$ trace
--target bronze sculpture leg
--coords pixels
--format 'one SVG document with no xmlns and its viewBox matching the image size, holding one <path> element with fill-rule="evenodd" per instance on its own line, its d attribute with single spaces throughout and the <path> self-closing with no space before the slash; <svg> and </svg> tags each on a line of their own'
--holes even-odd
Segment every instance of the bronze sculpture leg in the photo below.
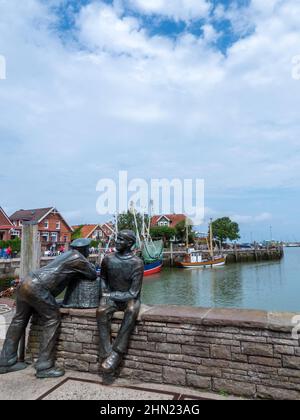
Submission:
<svg viewBox="0 0 300 420">
<path fill-rule="evenodd" d="M 42 328 L 40 348 L 38 361 L 35 365 L 38 377 L 44 377 L 44 372 L 52 369 L 55 364 L 55 349 L 57 336 L 60 323 L 60 314 L 59 307 L 55 299 L 49 291 L 37 283 L 34 279 L 28 278 L 21 286 L 18 291 L 17 308 L 17 312 L 8 331 L 1 355 L 0 364 L 3 368 L 0 373 L 7 373 L 11 370 L 4 368 L 14 366 L 17 361 L 17 349 L 21 338 L 26 329 L 28 323 L 33 310 L 37 311 L 42 324 Z M 46 373 L 51 376 L 61 376 L 62 372 L 61 370 Z"/>
<path fill-rule="evenodd" d="M 35 366 L 37 371 L 38 372 L 50 369 L 54 367 L 55 363 L 55 351 L 58 332 L 60 326 L 61 318 L 59 308 L 54 297 L 53 297 L 48 291 L 49 295 L 44 297 L 44 299 L 38 302 L 35 306 L 36 311 L 37 311 L 42 324 L 42 330 L 40 346 L 39 357 L 37 362 Z"/>
<path fill-rule="evenodd" d="M 105 302 L 100 302 L 100 306 L 97 311 L 97 319 L 99 335 L 99 351 L 100 359 L 104 359 L 109 356 L 112 349 L 111 340 L 111 323 L 113 315 L 118 309 L 117 305 L 113 301 L 109 301 Z"/>
<path fill-rule="evenodd" d="M 97 318 L 99 333 L 99 339 L 100 359 L 106 359 L 102 365 L 102 370 L 109 372 L 113 372 L 120 363 L 124 354 L 127 352 L 129 341 L 134 328 L 139 313 L 140 305 L 140 300 L 131 300 L 127 302 L 116 302 L 109 300 L 97 309 Z M 118 311 L 124 311 L 124 316 L 121 327 L 112 346 L 111 344 L 111 331 L 112 315 Z"/>
<path fill-rule="evenodd" d="M 18 358 L 18 354 L 17 354 L 19 342 L 25 331 L 29 321 L 32 313 L 32 307 L 18 297 L 17 302 L 17 306 L 16 313 L 8 330 L 1 354 L 0 361 L 0 367 L 2 367 L 3 373 L 9 372 L 11 367 L 17 364 Z M 26 365 L 21 365 L 20 363 L 19 368 L 21 369 L 26 367 Z M 13 370 L 18 370 L 16 366 Z"/>
<path fill-rule="evenodd" d="M 113 350 L 121 354 L 125 354 L 127 351 L 130 337 L 134 329 L 141 305 L 139 300 L 130 300 L 127 304 L 125 310 L 123 321 L 120 330 L 116 339 L 113 345 Z"/>
</svg>

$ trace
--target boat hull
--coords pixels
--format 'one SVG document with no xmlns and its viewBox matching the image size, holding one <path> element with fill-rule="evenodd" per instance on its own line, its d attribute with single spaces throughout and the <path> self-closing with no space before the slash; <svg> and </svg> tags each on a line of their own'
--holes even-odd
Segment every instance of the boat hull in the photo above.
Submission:
<svg viewBox="0 0 300 420">
<path fill-rule="evenodd" d="M 155 261 L 154 263 L 148 264 L 145 265 L 144 275 L 145 277 L 153 275 L 161 272 L 163 264 L 164 263 L 160 260 L 161 261 Z"/>
<path fill-rule="evenodd" d="M 192 269 L 193 268 L 210 268 L 223 266 L 227 263 L 226 262 L 225 258 L 221 258 L 211 261 L 205 261 L 193 263 L 189 262 L 179 262 L 177 263 L 177 267 L 182 268 Z"/>
</svg>

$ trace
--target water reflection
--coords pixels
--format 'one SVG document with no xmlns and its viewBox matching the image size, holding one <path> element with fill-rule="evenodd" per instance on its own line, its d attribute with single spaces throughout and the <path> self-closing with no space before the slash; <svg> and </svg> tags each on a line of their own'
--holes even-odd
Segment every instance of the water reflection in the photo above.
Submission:
<svg viewBox="0 0 300 420">
<path fill-rule="evenodd" d="M 300 311 L 300 281 L 299 277 L 300 259 L 300 249 L 286 249 L 285 258 L 281 261 L 277 261 L 243 264 L 235 264 L 224 267 L 202 270 L 190 270 L 166 269 L 157 276 L 145 279 L 142 296 L 143 302 L 149 304 L 170 304 L 209 307 L 247 308 L 283 311 Z"/>
</svg>

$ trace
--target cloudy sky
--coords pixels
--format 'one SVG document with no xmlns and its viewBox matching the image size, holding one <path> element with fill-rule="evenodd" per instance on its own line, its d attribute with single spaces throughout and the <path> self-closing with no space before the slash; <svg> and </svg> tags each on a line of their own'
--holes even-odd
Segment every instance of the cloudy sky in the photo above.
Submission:
<svg viewBox="0 0 300 420">
<path fill-rule="evenodd" d="M 205 201 L 206 218 L 227 215 L 239 222 L 244 240 L 270 238 L 270 225 L 276 239 L 300 240 L 300 227 L 298 213 L 300 204 L 300 80 L 294 77 L 293 58 L 300 55 L 300 0 L 80 0 L 0 0 L 0 54 L 7 60 L 6 80 L 0 80 L 0 205 L 9 213 L 21 208 L 56 206 L 71 223 L 92 223 L 102 219 L 96 214 L 96 183 L 101 178 L 116 178 L 119 170 L 127 170 L 130 178 L 204 178 L 206 187 Z"/>
</svg>

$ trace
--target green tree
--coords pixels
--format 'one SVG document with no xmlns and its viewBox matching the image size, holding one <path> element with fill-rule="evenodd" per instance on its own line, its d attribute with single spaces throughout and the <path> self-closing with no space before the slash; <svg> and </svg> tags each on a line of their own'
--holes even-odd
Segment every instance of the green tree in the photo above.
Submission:
<svg viewBox="0 0 300 420">
<path fill-rule="evenodd" d="M 228 217 L 223 217 L 225 218 L 220 218 L 216 220 L 212 223 L 212 226 L 213 238 L 219 241 L 220 241 L 222 245 L 226 240 L 228 240 L 232 241 L 240 239 L 239 231 L 239 225 L 235 222 L 234 222 Z"/>
<path fill-rule="evenodd" d="M 118 229 L 119 231 L 128 229 L 133 231 L 136 232 L 136 227 L 133 214 L 130 210 L 126 213 L 122 213 L 118 215 Z M 140 235 L 141 234 L 143 225 L 143 215 L 139 213 L 136 213 L 137 224 Z M 148 226 L 149 218 L 146 214 L 145 217 L 145 225 Z"/>
<path fill-rule="evenodd" d="M 164 239 L 162 240 L 165 242 L 167 242 L 174 238 L 176 236 L 176 232 L 174 228 L 171 228 L 166 226 L 163 226 L 159 227 L 155 227 L 151 228 L 150 233 L 152 238 L 156 240 Z"/>
<path fill-rule="evenodd" d="M 183 221 L 179 223 L 178 223 L 175 228 L 176 236 L 177 241 L 186 242 L 186 223 L 187 222 Z M 193 243 L 195 239 L 195 233 L 193 230 L 193 225 L 190 224 L 188 228 L 189 234 L 189 243 Z"/>
<path fill-rule="evenodd" d="M 82 238 L 82 229 L 83 225 L 81 225 L 77 227 L 74 231 L 72 235 L 72 240 L 74 240 Z"/>
<path fill-rule="evenodd" d="M 101 241 L 97 240 L 92 240 L 90 246 L 91 247 L 98 248 L 98 247 L 101 243 Z"/>
<path fill-rule="evenodd" d="M 0 248 L 4 249 L 9 247 L 9 246 L 11 247 L 13 252 L 15 252 L 19 253 L 21 250 L 21 240 L 20 238 L 16 238 L 11 240 L 5 241 L 0 241 Z"/>
</svg>

